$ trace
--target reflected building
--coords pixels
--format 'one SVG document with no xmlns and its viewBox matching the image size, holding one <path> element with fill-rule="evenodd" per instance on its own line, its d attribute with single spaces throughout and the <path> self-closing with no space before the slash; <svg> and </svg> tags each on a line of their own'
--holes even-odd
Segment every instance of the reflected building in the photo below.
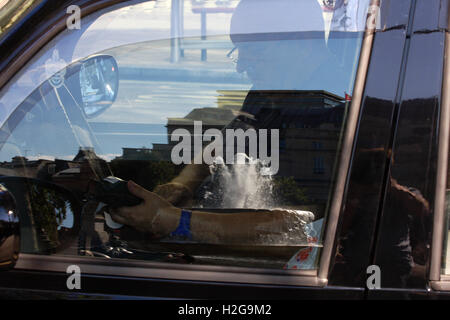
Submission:
<svg viewBox="0 0 450 320">
<path fill-rule="evenodd" d="M 175 130 L 180 129 L 185 129 L 190 133 L 192 138 L 194 135 L 194 121 L 201 121 L 202 125 L 202 134 L 209 129 L 216 129 L 221 130 L 227 125 L 233 121 L 238 116 L 246 114 L 240 111 L 247 95 L 247 91 L 240 91 L 236 90 L 232 91 L 222 90 L 218 90 L 217 107 L 201 108 L 193 109 L 189 114 L 182 118 L 168 118 L 166 127 L 167 129 L 167 143 L 163 144 L 153 144 L 152 152 L 160 156 L 161 160 L 170 161 L 172 149 L 179 141 L 172 141 L 172 135 Z M 194 139 L 191 139 L 192 145 L 190 150 L 194 150 Z M 203 146 L 207 146 L 208 142 L 203 142 Z"/>
<path fill-rule="evenodd" d="M 6 162 L 0 163 L 0 175 L 11 176 L 17 176 L 31 178 L 38 178 L 45 179 L 49 175 L 55 172 L 54 161 L 45 159 L 31 160 L 25 157 L 21 156 L 14 156 L 10 162 Z"/>
<path fill-rule="evenodd" d="M 118 157 L 117 157 L 113 160 L 151 160 L 155 157 L 153 157 L 152 149 L 143 147 L 141 148 L 122 148 L 123 152 L 122 156 Z"/>
<path fill-rule="evenodd" d="M 276 93 L 278 99 L 282 102 L 273 107 L 261 106 L 257 105 L 248 113 L 240 111 L 247 97 L 248 91 L 219 91 L 217 107 L 195 109 L 183 118 L 169 118 L 167 124 L 167 144 L 154 144 L 151 152 L 161 160 L 170 161 L 172 148 L 180 142 L 172 140 L 172 134 L 177 129 L 186 129 L 193 137 L 194 133 L 194 121 L 201 121 L 203 133 L 207 130 L 212 128 L 221 130 L 237 117 L 245 117 L 258 124 L 258 118 L 269 119 L 266 124 L 262 124 L 261 128 L 278 129 L 280 134 L 280 156 L 278 176 L 283 177 L 294 177 L 299 186 L 304 188 L 309 198 L 313 201 L 327 200 L 333 172 L 345 109 L 344 98 L 325 91 L 299 91 L 280 93 Z M 264 115 L 270 113 L 270 118 Z M 203 142 L 204 146 L 210 142 Z M 191 139 L 192 144 L 195 139 Z"/>
</svg>

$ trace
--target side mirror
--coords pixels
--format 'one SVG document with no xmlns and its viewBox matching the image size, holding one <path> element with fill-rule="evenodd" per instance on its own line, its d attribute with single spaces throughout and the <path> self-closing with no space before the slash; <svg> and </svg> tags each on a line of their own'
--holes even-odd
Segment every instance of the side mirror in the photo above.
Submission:
<svg viewBox="0 0 450 320">
<path fill-rule="evenodd" d="M 0 270 L 10 269 L 14 267 L 17 260 L 20 248 L 20 235 L 19 216 L 16 207 L 16 202 L 14 197 L 12 194 L 4 185 L 0 184 Z"/>
<path fill-rule="evenodd" d="M 86 118 L 93 118 L 109 108 L 116 99 L 119 87 L 119 79 L 118 66 L 116 61 L 112 56 L 106 55 L 97 55 L 82 62 L 79 76 L 83 108 Z"/>
<path fill-rule="evenodd" d="M 47 182 L 35 179 L 19 177 L 0 177 L 0 183 L 5 186 L 14 197 L 16 201 L 16 209 L 14 211 L 20 220 L 20 252 L 24 253 L 41 254 L 49 254 L 61 252 L 77 255 L 77 242 L 80 228 L 81 210 L 78 201 L 71 192 L 57 185 Z M 15 241 L 19 244 L 18 218 L 15 233 Z M 0 240 L 8 234 L 5 230 L 0 229 Z M 0 247 L 0 257 L 3 253 L 2 247 Z"/>
</svg>

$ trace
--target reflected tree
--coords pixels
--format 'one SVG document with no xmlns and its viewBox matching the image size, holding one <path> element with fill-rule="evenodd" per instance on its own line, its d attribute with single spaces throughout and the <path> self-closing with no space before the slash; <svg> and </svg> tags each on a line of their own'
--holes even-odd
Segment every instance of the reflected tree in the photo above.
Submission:
<svg viewBox="0 0 450 320">
<path fill-rule="evenodd" d="M 278 205 L 295 205 L 304 204 L 308 202 L 309 200 L 306 194 L 306 189 L 300 187 L 293 177 L 275 177 L 273 181 L 273 193 L 275 198 Z"/>
<path fill-rule="evenodd" d="M 30 191 L 30 201 L 31 211 L 33 215 L 35 227 L 41 237 L 41 239 L 46 246 L 48 250 L 52 251 L 58 248 L 59 244 L 59 240 L 58 233 L 59 227 L 67 217 L 67 201 L 59 194 L 54 190 L 33 185 Z"/>
</svg>

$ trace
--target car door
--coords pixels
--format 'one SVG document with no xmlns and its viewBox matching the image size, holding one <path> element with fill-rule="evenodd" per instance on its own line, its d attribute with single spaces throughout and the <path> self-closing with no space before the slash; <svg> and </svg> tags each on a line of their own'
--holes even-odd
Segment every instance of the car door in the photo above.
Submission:
<svg viewBox="0 0 450 320">
<path fill-rule="evenodd" d="M 448 299 L 447 275 L 448 206 L 447 191 L 448 134 L 447 101 L 448 58 L 446 53 L 448 49 L 448 37 L 444 31 L 448 16 L 442 13 L 448 13 L 447 3 L 436 3 L 425 10 L 422 3 L 417 2 L 416 9 L 429 14 L 435 19 L 425 20 L 423 15 L 418 15 L 411 30 L 411 41 L 410 56 L 404 84 L 398 119 L 398 126 L 393 141 L 393 157 L 390 162 L 390 167 L 388 176 L 391 183 L 387 185 L 374 256 L 374 261 L 388 268 L 386 258 L 399 265 L 395 278 L 387 276 L 384 287 L 397 287 L 397 290 L 371 291 L 370 298 L 388 297 Z M 402 243 L 393 240 L 393 236 L 388 236 L 391 226 L 399 223 L 404 226 L 402 234 L 397 240 L 402 239 Z M 398 203 L 406 200 L 405 195 L 408 199 L 404 205 L 405 210 L 399 210 Z M 436 64 L 422 62 L 429 59 L 433 60 Z M 424 43 L 433 50 L 425 50 Z M 414 170 L 417 174 L 411 175 Z"/>
<path fill-rule="evenodd" d="M 14 60 L 27 62 L 23 70 L 10 64 L 4 73 L 11 78 L 2 91 L 2 102 L 6 111 L 2 123 L 2 175 L 30 175 L 64 187 L 74 192 L 84 205 L 79 240 L 71 251 L 48 254 L 23 245 L 16 269 L 0 274 L 2 291 L 6 295 L 59 296 L 185 298 L 337 298 L 364 299 L 367 294 L 367 267 L 378 262 L 373 258 L 381 238 L 380 215 L 389 183 L 388 176 L 401 99 L 411 55 L 413 19 L 416 13 L 416 1 L 351 2 L 341 3 L 331 10 L 323 2 L 307 1 L 293 14 L 271 0 L 263 4 L 231 1 L 211 7 L 195 1 L 131 1 L 108 8 L 113 2 L 105 2 L 98 7 L 75 1 L 83 15 L 80 30 L 64 27 L 70 14 L 60 16 L 58 24 L 61 33 L 30 47 L 35 56 L 25 52 Z M 135 180 L 147 189 L 153 191 L 177 177 L 192 159 L 174 151 L 201 151 L 210 137 L 197 143 L 196 137 L 214 133 L 218 138 L 223 128 L 247 130 L 243 142 L 264 130 L 271 130 L 270 159 L 274 175 L 262 175 L 255 163 L 236 163 L 229 159 L 225 168 L 219 161 L 209 163 L 213 177 L 203 180 L 193 202 L 180 206 L 198 216 L 204 211 L 218 215 L 248 212 L 252 214 L 279 207 L 292 210 L 301 217 L 296 234 L 280 233 L 274 239 L 273 224 L 266 225 L 258 244 L 247 244 L 239 239 L 232 243 L 154 240 L 127 227 L 117 230 L 106 223 L 106 216 L 86 193 L 92 180 L 100 181 L 112 174 L 127 180 Z M 93 78 L 104 65 L 119 75 L 118 94 L 113 101 L 103 99 Z M 74 265 L 81 273 L 81 288 L 68 288 L 67 282 Z M 269 27 L 254 19 L 241 19 L 251 11 L 274 21 Z M 127 22 L 130 17 L 139 21 L 138 28 L 130 28 Z M 303 25 L 289 24 L 299 20 L 295 13 L 301 14 Z M 441 42 L 434 40 L 429 49 Z"/>
</svg>

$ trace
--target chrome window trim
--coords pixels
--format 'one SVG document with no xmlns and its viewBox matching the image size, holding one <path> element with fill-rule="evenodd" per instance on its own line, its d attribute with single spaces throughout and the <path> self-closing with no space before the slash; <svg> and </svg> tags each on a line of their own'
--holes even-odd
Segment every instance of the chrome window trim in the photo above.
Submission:
<svg viewBox="0 0 450 320">
<path fill-rule="evenodd" d="M 348 118 L 340 155 L 337 178 L 336 180 L 332 203 L 330 209 L 325 234 L 324 247 L 321 254 L 318 277 L 325 280 L 328 276 L 335 240 L 336 232 L 346 186 L 354 146 L 361 106 L 372 49 L 375 30 L 375 26 L 369 30 L 366 23 L 366 29 L 363 40 L 355 82 L 352 101 L 349 110 Z M 380 8 L 380 0 L 371 0 L 370 4 L 370 8 L 375 7 Z M 375 12 L 375 21 L 379 12 Z M 369 19 L 369 12 L 367 22 Z"/>
<path fill-rule="evenodd" d="M 450 49 L 450 34 L 446 32 L 445 37 L 444 68 L 443 72 L 442 97 L 441 109 L 439 127 L 439 136 L 437 172 L 434 206 L 434 211 L 432 235 L 431 257 L 430 272 L 429 276 L 431 289 L 439 291 L 450 291 L 450 276 L 442 274 L 442 255 L 444 235 L 444 230 L 446 202 L 446 192 L 448 165 L 450 126 L 450 90 L 448 90 L 450 83 L 450 61 L 449 57 Z M 448 21 L 450 24 L 450 15 Z"/>
<path fill-rule="evenodd" d="M 353 152 L 360 112 L 376 27 L 367 25 L 363 38 L 356 76 L 352 100 L 347 117 L 339 160 L 338 170 L 325 232 L 324 245 L 320 255 L 319 270 L 281 270 L 222 266 L 182 265 L 132 260 L 114 260 L 76 256 L 47 256 L 28 254 L 20 254 L 15 269 L 20 270 L 31 270 L 61 272 L 65 273 L 68 265 L 77 264 L 84 273 L 117 276 L 187 280 L 232 282 L 262 284 L 271 284 L 318 287 L 325 287 L 328 282 L 328 275 L 334 247 L 337 227 L 342 205 Z M 66 26 L 64 16 L 47 34 L 43 35 L 8 67 L 0 76 L 0 88 L 4 86 L 20 68 L 26 64 L 42 47 L 59 33 L 64 30 Z M 124 1 L 116 0 L 105 0 L 82 8 L 82 17 L 104 8 Z M 371 18 L 376 21 L 380 10 L 369 10 L 366 22 Z M 380 0 L 371 0 L 370 8 L 380 8 Z"/>
<path fill-rule="evenodd" d="M 448 280 L 430 281 L 430 286 L 433 290 L 438 291 L 450 291 L 450 279 Z"/>
<path fill-rule="evenodd" d="M 176 280 L 237 283 L 260 284 L 270 284 L 300 286 L 322 287 L 327 284 L 327 280 L 316 278 L 317 270 L 305 270 L 297 271 L 221 266 L 201 265 L 195 265 L 155 262 L 138 260 L 118 259 L 110 259 L 94 257 L 72 256 L 51 256 L 28 254 L 20 254 L 14 270 L 33 270 L 66 273 L 67 267 L 71 265 L 77 265 L 81 269 L 81 274 L 109 276 L 119 276 L 131 278 L 138 278 Z"/>
</svg>

